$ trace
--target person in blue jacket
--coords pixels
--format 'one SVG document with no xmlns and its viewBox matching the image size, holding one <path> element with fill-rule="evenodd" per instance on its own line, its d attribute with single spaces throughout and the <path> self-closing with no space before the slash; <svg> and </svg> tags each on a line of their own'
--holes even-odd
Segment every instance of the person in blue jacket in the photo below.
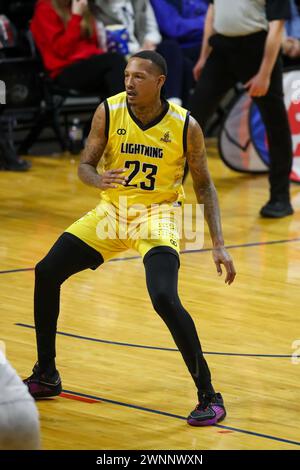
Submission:
<svg viewBox="0 0 300 470">
<path fill-rule="evenodd" d="M 165 38 L 176 39 L 182 48 L 187 50 L 196 48 L 198 54 L 201 45 L 204 27 L 206 13 L 208 8 L 208 0 L 151 0 L 151 2 L 161 33 Z"/>
<path fill-rule="evenodd" d="M 206 14 L 208 7 L 208 0 L 151 0 L 151 4 L 153 8 L 162 37 L 166 40 L 171 40 L 176 42 L 179 46 L 173 54 L 174 66 L 177 78 L 176 86 L 181 88 L 182 104 L 186 107 L 189 97 L 189 93 L 195 84 L 192 71 L 198 59 L 202 41 Z"/>
<path fill-rule="evenodd" d="M 285 30 L 283 39 L 282 43 L 283 61 L 285 67 L 296 66 L 300 66 L 300 0 L 290 0 L 291 18 L 285 22 Z"/>
</svg>

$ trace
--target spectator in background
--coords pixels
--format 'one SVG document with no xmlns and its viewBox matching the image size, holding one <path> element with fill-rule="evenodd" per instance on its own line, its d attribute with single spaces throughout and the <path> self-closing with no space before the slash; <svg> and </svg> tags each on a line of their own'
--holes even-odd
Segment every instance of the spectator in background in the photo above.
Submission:
<svg viewBox="0 0 300 470">
<path fill-rule="evenodd" d="M 38 0 L 31 24 L 31 29 L 34 39 L 43 59 L 44 64 L 50 76 L 59 86 L 69 89 L 74 89 L 89 93 L 102 94 L 109 96 L 121 92 L 124 88 L 124 70 L 126 63 L 123 56 L 113 53 L 105 53 L 99 44 L 95 22 L 88 8 L 88 0 Z"/>
<path fill-rule="evenodd" d="M 300 0 L 290 0 L 291 14 L 291 19 L 285 22 L 285 33 L 282 44 L 283 55 L 284 65 L 287 66 L 300 65 Z"/>
<path fill-rule="evenodd" d="M 120 24 L 126 27 L 129 37 L 128 45 L 129 47 L 129 55 L 134 54 L 141 50 L 155 50 L 161 54 L 165 59 L 167 63 L 169 73 L 165 86 L 165 93 L 167 98 L 177 104 L 181 105 L 183 101 L 182 86 L 182 77 L 184 73 L 184 67 L 181 50 L 179 45 L 175 40 L 171 39 L 162 40 L 154 13 L 149 0 L 94 0 L 94 7 L 92 10 L 97 20 L 102 22 L 104 26 Z"/>
<path fill-rule="evenodd" d="M 129 37 L 128 46 L 130 54 L 134 54 L 141 50 L 155 50 L 161 39 L 155 16 L 148 0 L 95 0 L 91 3 L 95 5 L 92 10 L 95 15 L 105 26 L 110 25 L 120 24 L 124 25 L 127 29 Z"/>
<path fill-rule="evenodd" d="M 9 84 L 7 78 L 9 75 L 6 69 L 6 59 L 8 59 L 15 54 L 18 45 L 16 29 L 8 17 L 5 15 L 0 14 L 0 58 L 1 62 L 0 87 L 0 170 L 15 171 L 26 171 L 31 168 L 31 163 L 21 158 L 17 154 L 15 147 L 12 130 L 13 126 L 11 123 L 15 118 L 2 117 L 2 114 L 5 113 L 7 100 L 7 87 L 11 87 L 11 80 Z M 3 11 L 0 4 L 0 13 Z M 12 50 L 12 56 L 10 54 Z"/>
<path fill-rule="evenodd" d="M 31 167 L 31 163 L 21 158 L 17 153 L 15 147 L 14 142 L 9 132 L 5 129 L 3 129 L 3 125 L 0 120 L 0 170 L 11 171 L 28 171 Z M 0 103 L 1 108 L 6 106 Z M 0 116 L 1 119 L 1 113 Z"/>
<path fill-rule="evenodd" d="M 199 59 L 194 69 L 195 78 L 198 80 L 191 104 L 191 112 L 203 129 L 217 107 L 222 97 L 238 82 L 242 83 L 259 108 L 266 130 L 268 140 L 270 159 L 269 181 L 270 185 L 270 197 L 268 202 L 261 208 L 260 213 L 262 217 L 277 218 L 283 217 L 293 214 L 293 209 L 290 202 L 290 183 L 289 179 L 292 163 L 292 142 L 288 118 L 283 98 L 282 71 L 282 65 L 280 51 L 284 27 L 284 20 L 290 18 L 290 9 L 289 0 L 210 0 L 210 5 L 206 17 L 203 45 Z"/>
<path fill-rule="evenodd" d="M 190 57 L 195 63 L 197 62 L 202 41 L 206 13 L 208 8 L 209 0 L 150 0 L 159 26 L 161 34 L 164 38 L 175 39 L 180 45 L 186 56 Z"/>
<path fill-rule="evenodd" d="M 150 0 L 163 38 L 176 41 L 180 47 L 174 60 L 181 65 L 177 69 L 177 80 L 181 83 L 183 99 L 184 103 L 188 99 L 190 90 L 194 87 L 195 83 L 192 70 L 198 59 L 201 46 L 204 27 L 205 18 L 208 7 L 209 0 Z M 184 72 L 180 75 L 179 75 L 180 71 Z"/>
</svg>

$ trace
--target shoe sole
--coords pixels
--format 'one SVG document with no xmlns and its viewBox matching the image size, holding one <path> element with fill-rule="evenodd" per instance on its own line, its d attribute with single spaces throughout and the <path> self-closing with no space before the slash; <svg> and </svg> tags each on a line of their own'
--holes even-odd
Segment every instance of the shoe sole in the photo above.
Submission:
<svg viewBox="0 0 300 470">
<path fill-rule="evenodd" d="M 62 392 L 62 388 L 60 384 L 57 389 L 51 389 L 45 385 L 38 383 L 33 382 L 29 383 L 26 383 L 28 390 L 30 394 L 34 399 L 51 398 L 57 396 Z"/>
<path fill-rule="evenodd" d="M 219 411 L 221 412 L 217 412 L 215 417 L 211 419 L 201 421 L 194 418 L 189 418 L 187 419 L 187 423 L 192 426 L 196 426 L 201 427 L 214 425 L 224 420 L 226 416 L 226 411 L 222 410 Z"/>
<path fill-rule="evenodd" d="M 271 214 L 269 213 L 260 212 L 261 217 L 265 218 L 269 218 L 273 219 L 277 218 L 281 218 L 295 214 L 294 213 L 293 209 L 292 211 L 284 212 L 276 214 L 275 213 Z"/>
</svg>

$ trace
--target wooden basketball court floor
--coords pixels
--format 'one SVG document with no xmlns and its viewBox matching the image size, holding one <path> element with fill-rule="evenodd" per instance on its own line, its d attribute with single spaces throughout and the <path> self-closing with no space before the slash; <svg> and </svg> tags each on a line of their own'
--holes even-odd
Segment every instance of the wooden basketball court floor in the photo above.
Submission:
<svg viewBox="0 0 300 470">
<path fill-rule="evenodd" d="M 280 220 L 261 220 L 257 213 L 268 197 L 266 176 L 249 176 L 235 173 L 224 166 L 217 154 L 214 142 L 208 143 L 209 165 L 219 194 L 225 239 L 238 273 L 234 285 L 228 286 L 217 276 L 211 256 L 209 238 L 206 231 L 205 250 L 182 252 L 179 290 L 183 304 L 194 318 L 212 373 L 215 388 L 223 394 L 228 414 L 227 419 L 215 427 L 196 428 L 186 425 L 185 417 L 196 404 L 196 395 L 193 383 L 167 329 L 152 308 L 146 290 L 142 260 L 133 252 L 127 252 L 93 272 L 89 270 L 73 277 L 64 284 L 57 340 L 57 366 L 62 376 L 64 392 L 61 397 L 38 402 L 41 424 L 43 449 L 184 449 L 188 450 L 223 449 L 300 449 L 300 315 L 300 187 L 292 184 L 292 197 L 296 215 Z M 77 177 L 77 159 L 64 156 L 33 158 L 32 171 L 25 173 L 0 172 L 0 246 L 1 318 L 0 337 L 6 344 L 8 358 L 23 378 L 29 374 L 36 358 L 32 303 L 34 278 L 33 267 L 46 253 L 58 236 L 71 223 L 97 204 L 97 191 L 82 184 Z M 195 201 L 190 177 L 186 183 L 187 202 Z"/>
</svg>

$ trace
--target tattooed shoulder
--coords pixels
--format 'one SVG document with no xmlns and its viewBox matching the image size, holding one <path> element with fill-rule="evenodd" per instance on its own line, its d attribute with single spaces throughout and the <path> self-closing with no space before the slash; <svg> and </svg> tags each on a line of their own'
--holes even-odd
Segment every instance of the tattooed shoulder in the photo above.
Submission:
<svg viewBox="0 0 300 470">
<path fill-rule="evenodd" d="M 208 173 L 207 166 L 205 148 L 204 138 L 203 133 L 198 123 L 194 118 L 190 117 L 188 129 L 187 142 L 187 147 L 186 156 L 190 171 L 193 178 L 195 180 L 203 177 L 206 178 Z"/>
<path fill-rule="evenodd" d="M 105 133 L 106 117 L 106 113 L 104 105 L 100 104 L 95 113 L 92 122 L 91 128 L 84 150 L 82 154 L 80 163 L 87 163 L 97 168 L 98 163 L 102 156 L 105 149 L 107 143 L 107 139 Z"/>
</svg>

